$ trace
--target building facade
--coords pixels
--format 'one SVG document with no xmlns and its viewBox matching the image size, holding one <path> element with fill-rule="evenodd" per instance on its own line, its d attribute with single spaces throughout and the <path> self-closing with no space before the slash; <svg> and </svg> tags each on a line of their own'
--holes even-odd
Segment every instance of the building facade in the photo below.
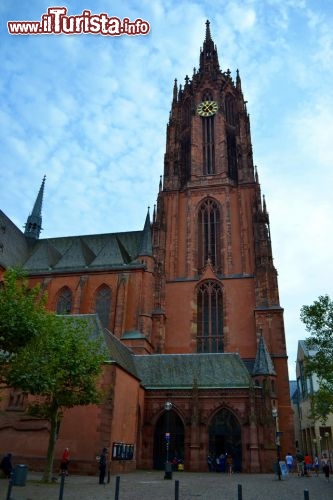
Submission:
<svg viewBox="0 0 333 500">
<path fill-rule="evenodd" d="M 59 435 L 59 450 L 71 434 L 71 446 L 81 467 L 94 457 L 100 447 L 106 445 L 117 451 L 125 442 L 133 446 L 128 460 L 122 460 L 118 452 L 114 451 L 113 469 L 137 467 L 160 468 L 173 455 L 184 461 L 186 469 L 195 471 L 207 469 L 207 455 L 232 454 L 236 470 L 250 472 L 271 471 L 276 455 L 276 430 L 278 421 L 272 417 L 272 410 L 277 410 L 280 424 L 282 454 L 294 448 L 293 414 L 290 399 L 283 312 L 279 299 L 277 272 L 273 263 L 269 218 L 253 159 L 249 117 L 238 71 L 234 82 L 229 71 L 220 70 L 217 51 L 208 21 L 198 69 L 180 85 L 175 80 L 169 121 L 167 126 L 164 170 L 152 216 L 148 213 L 142 231 L 40 239 L 41 213 L 45 183 L 44 179 L 23 233 L 0 211 L 0 223 L 0 272 L 13 265 L 20 265 L 27 271 L 32 285 L 40 282 L 48 295 L 48 307 L 59 314 L 97 314 L 110 348 L 110 359 L 105 369 L 106 384 L 109 389 L 109 408 L 74 409 L 66 413 Z M 87 432 L 84 451 L 76 427 L 76 412 L 80 412 Z M 8 413 L 3 402 L 6 417 L 0 424 L 0 436 L 5 435 L 4 421 L 24 418 L 14 411 Z M 42 455 L 41 447 L 33 444 L 26 460 Z M 15 425 L 11 430 L 11 442 L 15 443 Z M 104 410 L 103 425 L 99 421 Z"/>
<path fill-rule="evenodd" d="M 329 458 L 332 472 L 333 456 L 333 442 L 332 438 L 333 426 L 333 414 L 330 414 L 325 424 L 318 420 L 311 418 L 311 397 L 319 388 L 317 376 L 313 374 L 310 376 L 305 373 L 306 358 L 313 356 L 315 352 L 308 349 L 304 340 L 300 340 L 298 344 L 296 367 L 297 389 L 295 394 L 292 399 L 295 410 L 295 434 L 298 446 L 311 456 L 317 455 L 318 457 Z"/>
</svg>

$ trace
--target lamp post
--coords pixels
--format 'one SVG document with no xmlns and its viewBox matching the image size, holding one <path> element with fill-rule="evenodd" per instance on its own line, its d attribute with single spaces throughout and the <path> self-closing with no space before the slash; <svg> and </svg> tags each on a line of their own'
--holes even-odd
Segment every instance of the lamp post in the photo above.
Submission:
<svg viewBox="0 0 333 500">
<path fill-rule="evenodd" d="M 272 410 L 272 415 L 275 421 L 275 439 L 277 458 L 277 471 L 278 479 L 281 480 L 280 458 L 280 434 L 279 429 L 278 412 L 275 406 Z"/>
<path fill-rule="evenodd" d="M 169 463 L 169 458 L 170 434 L 170 409 L 171 411 L 173 405 L 170 401 L 166 401 L 164 405 L 164 408 L 166 412 L 166 428 L 165 435 L 166 449 L 166 453 L 165 472 L 164 479 L 172 479 L 172 465 L 170 461 Z"/>
</svg>

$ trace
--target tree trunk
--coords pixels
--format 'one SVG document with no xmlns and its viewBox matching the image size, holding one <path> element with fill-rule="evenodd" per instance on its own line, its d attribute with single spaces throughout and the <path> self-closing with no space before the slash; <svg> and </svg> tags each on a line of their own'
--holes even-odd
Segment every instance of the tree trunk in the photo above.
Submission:
<svg viewBox="0 0 333 500">
<path fill-rule="evenodd" d="M 45 469 L 43 475 L 43 482 L 51 482 L 52 478 L 53 467 L 55 446 L 57 436 L 57 432 L 59 416 L 59 408 L 57 404 L 53 403 L 50 409 L 50 416 L 49 420 L 51 425 L 48 446 Z"/>
</svg>

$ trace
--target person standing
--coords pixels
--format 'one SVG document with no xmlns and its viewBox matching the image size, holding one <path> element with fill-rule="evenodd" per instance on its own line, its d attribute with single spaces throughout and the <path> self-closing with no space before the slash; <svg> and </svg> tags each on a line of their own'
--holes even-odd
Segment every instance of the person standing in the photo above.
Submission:
<svg viewBox="0 0 333 500">
<path fill-rule="evenodd" d="M 69 455 L 69 448 L 65 448 L 65 449 L 62 456 L 60 466 L 60 475 L 64 473 L 67 477 L 68 475 Z"/>
<path fill-rule="evenodd" d="M 324 456 L 323 454 L 322 459 L 322 469 L 324 473 L 326 480 L 329 481 L 330 469 L 329 465 L 329 461 L 325 454 Z"/>
<path fill-rule="evenodd" d="M 305 468 L 305 475 L 308 477 L 310 477 L 310 473 L 312 465 L 312 461 L 310 456 L 307 452 L 304 458 Z"/>
<path fill-rule="evenodd" d="M 231 475 L 233 472 L 233 459 L 231 455 L 230 454 L 226 454 L 226 459 L 227 469 L 228 475 Z"/>
<path fill-rule="evenodd" d="M 108 455 L 107 450 L 108 452 L 107 448 L 103 448 L 102 452 L 99 459 L 99 484 L 105 484 L 105 478 L 107 462 L 107 457 Z"/>
<path fill-rule="evenodd" d="M 285 460 L 288 470 L 289 473 L 291 473 L 293 469 L 293 464 L 294 460 L 293 457 L 290 452 L 288 452 L 285 458 Z"/>
<path fill-rule="evenodd" d="M 11 453 L 7 453 L 2 459 L 1 463 L 0 464 L 0 469 L 2 469 L 4 473 L 7 478 L 10 478 L 11 474 L 13 470 L 12 461 L 12 455 Z"/>
<path fill-rule="evenodd" d="M 214 467 L 213 462 L 214 461 L 213 457 L 209 452 L 207 459 L 207 463 L 209 470 L 209 472 L 213 472 L 214 471 Z"/>
<path fill-rule="evenodd" d="M 299 476 L 303 477 L 304 475 L 304 456 L 302 452 L 298 449 L 296 454 L 297 468 L 298 476 L 301 477 Z"/>
<path fill-rule="evenodd" d="M 316 473 L 316 476 L 320 475 L 319 474 L 319 461 L 318 456 L 315 456 L 314 459 L 313 465 L 315 473 Z"/>
</svg>

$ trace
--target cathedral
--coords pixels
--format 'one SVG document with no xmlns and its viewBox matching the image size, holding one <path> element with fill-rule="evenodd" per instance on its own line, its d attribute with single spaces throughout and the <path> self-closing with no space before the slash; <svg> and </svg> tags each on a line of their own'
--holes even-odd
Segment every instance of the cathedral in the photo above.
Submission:
<svg viewBox="0 0 333 500">
<path fill-rule="evenodd" d="M 208 456 L 232 455 L 235 470 L 246 472 L 271 472 L 278 455 L 294 451 L 293 411 L 291 407 L 283 313 L 279 300 L 277 273 L 273 263 L 269 217 L 253 158 L 249 119 L 238 69 L 235 79 L 220 67 L 208 20 L 198 68 L 181 85 L 174 83 L 169 121 L 167 125 L 163 175 L 160 181 L 156 205 L 137 231 L 41 239 L 42 207 L 46 182 L 44 178 L 23 232 L 0 210 L 0 278 L 8 267 L 21 266 L 27 273 L 32 286 L 39 283 L 48 296 L 48 308 L 58 314 L 79 315 L 91 322 L 103 336 L 110 357 L 105 362 L 101 384 L 107 394 L 102 404 L 65 410 L 58 433 L 56 459 L 65 447 L 70 447 L 72 472 L 96 473 L 96 456 L 104 446 L 110 449 L 110 470 L 117 473 L 137 469 L 164 469 L 165 463 L 176 457 L 188 471 L 206 471 Z M 49 431 L 48 422 L 29 416 L 25 411 L 30 396 L 13 389 L 0 402 L 0 453 L 10 452 L 36 470 L 43 467 Z"/>
</svg>

